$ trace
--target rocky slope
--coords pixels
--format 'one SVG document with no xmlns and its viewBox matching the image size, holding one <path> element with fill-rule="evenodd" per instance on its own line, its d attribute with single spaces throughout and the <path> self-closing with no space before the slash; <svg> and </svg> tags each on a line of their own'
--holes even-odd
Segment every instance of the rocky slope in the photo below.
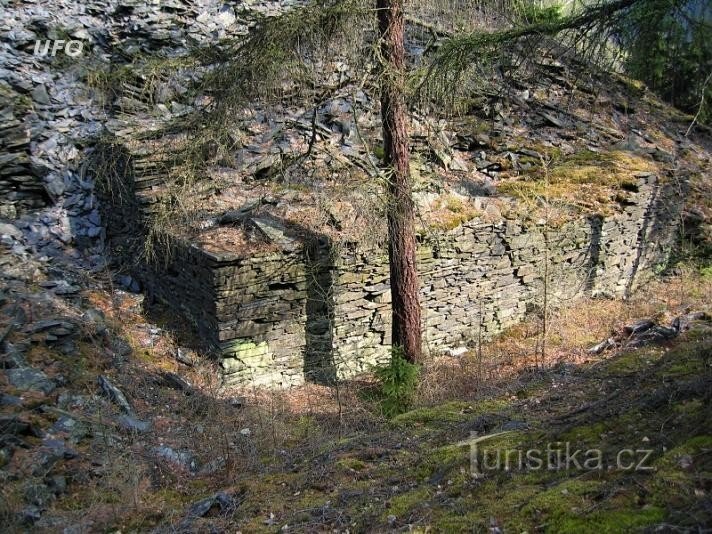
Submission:
<svg viewBox="0 0 712 534">
<path fill-rule="evenodd" d="M 428 383 L 464 384 L 465 392 L 422 395 L 422 408 L 386 423 L 368 397 L 369 384 L 354 383 L 332 391 L 310 386 L 288 393 L 224 390 L 211 363 L 184 346 L 189 328 L 159 306 L 145 306 L 136 279 L 107 266 L 105 226 L 95 188 L 100 177 L 89 163 L 99 141 L 108 138 L 136 143 L 136 135 L 189 113 L 193 104 L 183 92 L 184 71 L 152 85 L 146 58 L 169 65 L 193 46 L 205 46 L 248 30 L 255 14 L 271 15 L 293 2 L 257 1 L 235 5 L 211 0 L 157 2 L 0 0 L 0 456 L 0 522 L 7 531 L 91 532 L 109 530 L 340 531 L 490 528 L 560 527 L 560 521 L 608 520 L 623 509 L 625 525 L 703 525 L 709 521 L 709 440 L 709 398 L 698 386 L 707 387 L 709 325 L 704 319 L 695 321 L 692 330 L 664 337 L 672 319 L 708 305 L 709 279 L 689 272 L 640 297 L 622 317 L 654 317 L 665 349 L 630 353 L 606 363 L 623 342 L 623 334 L 595 347 L 598 354 L 582 357 L 591 367 L 573 368 L 576 358 L 608 336 L 608 323 L 593 323 L 584 342 L 559 348 L 567 364 L 535 376 L 533 385 L 522 389 L 519 379 L 488 389 L 476 380 L 468 358 L 449 360 L 447 379 Z M 619 80 L 615 98 L 583 91 L 583 108 L 566 109 L 564 66 L 552 63 L 542 88 L 520 87 L 510 99 L 486 98 L 487 113 L 453 124 L 420 117 L 413 124 L 419 203 L 429 221 L 449 227 L 477 210 L 493 213 L 512 200 L 493 197 L 499 189 L 516 198 L 518 179 L 532 171 L 541 155 L 558 153 L 567 164 L 597 169 L 602 162 L 616 179 L 619 161 L 597 156 L 576 160 L 577 150 L 608 154 L 635 147 L 634 167 L 642 162 L 677 171 L 677 161 L 705 164 L 704 140 L 684 138 L 683 118 L 651 98 L 635 113 L 617 97 L 631 87 Z M 207 241 L 219 215 L 257 198 L 267 200 L 261 209 L 334 228 L 354 223 L 371 233 L 360 217 L 373 213 L 363 184 L 377 159 L 367 150 L 356 123 L 370 145 L 379 139 L 374 95 L 367 91 L 335 97 L 316 110 L 285 105 L 278 120 L 262 110 L 244 117 L 242 145 L 225 166 L 210 169 L 238 185 L 212 195 L 213 210 L 190 218 Z M 564 421 L 586 439 L 611 431 L 655 441 L 661 475 L 656 479 L 615 478 L 582 485 L 550 479 L 526 480 L 526 493 L 514 493 L 522 479 L 497 480 L 510 499 L 460 475 L 467 455 L 454 446 L 471 431 L 563 429 Z M 306 189 L 299 175 L 293 187 L 279 187 L 249 176 L 268 176 L 307 147 L 316 116 L 318 148 L 309 162 L 319 171 Z M 81 57 L 33 55 L 36 40 L 76 40 L 83 43 Z M 704 240 L 709 190 L 704 180 L 695 190 L 696 241 Z M 357 169 L 353 188 L 332 181 L 345 167 Z M 584 413 L 615 414 L 615 428 L 582 417 Z M 634 379 L 642 398 L 609 398 L 614 392 L 628 389 Z M 339 83 L 354 76 L 341 64 L 327 71 Z M 592 126 L 585 115 L 592 104 L 605 111 Z M 652 428 L 670 421 L 677 425 L 672 436 Z M 611 314 L 603 302 L 589 304 L 598 316 Z M 684 493 L 678 501 L 664 491 L 667 487 Z M 625 402 L 641 414 L 624 417 Z M 444 397 L 460 401 L 436 409 Z M 558 405 L 554 416 L 538 407 Z M 679 391 L 660 383 L 686 383 Z M 561 194 L 570 200 L 572 188 L 562 187 Z M 605 184 L 596 192 L 615 194 Z M 570 393 L 578 403 L 562 402 Z"/>
<path fill-rule="evenodd" d="M 131 1 L 83 2 L 70 0 L 48 3 L 30 1 L 2 2 L 3 17 L 0 26 L 0 95 L 3 111 L 0 117 L 0 144 L 3 154 L 0 164 L 0 217 L 17 218 L 17 224 L 35 250 L 52 257 L 65 256 L 97 269 L 104 262 L 101 255 L 104 232 L 94 192 L 96 177 L 86 165 L 98 137 L 104 134 L 114 113 L 104 93 L 97 89 L 100 77 L 112 69 L 127 65 L 140 55 L 174 56 L 185 52 L 187 46 L 206 45 L 248 30 L 250 16 L 273 14 L 283 3 L 259 2 L 234 6 L 211 0 L 164 2 L 152 4 Z M 72 57 L 62 46 L 53 54 L 54 42 L 59 40 L 79 42 L 80 53 Z M 52 43 L 49 52 L 37 54 L 35 48 L 42 52 L 48 39 Z"/>
<path fill-rule="evenodd" d="M 114 288 L 110 278 L 37 260 L 25 252 L 21 233 L 4 225 L 0 325 L 3 346 L 0 358 L 0 519 L 7 531 L 89 532 L 110 530 L 167 532 L 222 531 L 363 532 L 425 528 L 445 532 L 473 529 L 570 531 L 604 525 L 612 532 L 648 528 L 693 529 L 710 521 L 710 360 L 709 277 L 685 270 L 649 286 L 625 304 L 603 300 L 586 302 L 555 317 L 561 331 L 551 339 L 546 357 L 533 355 L 539 352 L 536 320 L 508 333 L 479 355 L 442 358 L 426 367 L 416 409 L 387 421 L 380 416 L 371 385 L 357 382 L 330 389 L 307 386 L 287 393 L 233 392 L 221 388 L 214 369 L 165 330 L 177 330 L 173 318 L 154 308 L 149 319 L 142 310 L 142 298 Z M 600 448 L 610 461 L 621 448 L 650 448 L 649 471 L 597 470 L 496 471 L 470 476 L 468 440 L 473 432 L 490 436 L 487 446 L 521 450 L 569 441 L 579 448 Z"/>
</svg>

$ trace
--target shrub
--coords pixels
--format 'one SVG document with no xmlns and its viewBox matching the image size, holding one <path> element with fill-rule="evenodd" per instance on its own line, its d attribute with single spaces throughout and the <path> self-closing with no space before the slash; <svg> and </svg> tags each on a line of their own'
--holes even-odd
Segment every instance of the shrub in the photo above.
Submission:
<svg viewBox="0 0 712 534">
<path fill-rule="evenodd" d="M 530 24 L 549 24 L 557 22 L 561 19 L 561 6 L 556 4 L 548 6 L 539 5 L 535 5 L 531 2 L 520 2 L 518 6 L 520 15 L 524 22 Z"/>
<path fill-rule="evenodd" d="M 392 352 L 392 356 L 388 365 L 377 367 L 374 371 L 380 386 L 380 407 L 385 416 L 391 417 L 405 412 L 409 407 L 417 384 L 420 367 L 407 361 L 403 355 L 402 349 L 395 347 Z"/>
</svg>

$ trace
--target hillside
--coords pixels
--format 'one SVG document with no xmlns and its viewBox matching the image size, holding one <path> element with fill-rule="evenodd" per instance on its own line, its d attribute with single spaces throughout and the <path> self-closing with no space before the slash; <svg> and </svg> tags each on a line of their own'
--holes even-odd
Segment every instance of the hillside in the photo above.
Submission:
<svg viewBox="0 0 712 534">
<path fill-rule="evenodd" d="M 413 410 L 385 420 L 372 399 L 373 382 L 343 382 L 337 390 L 311 385 L 288 391 L 222 390 L 212 364 L 179 344 L 155 312 L 149 320 L 141 313 L 141 298 L 113 289 L 107 278 L 61 275 L 41 263 L 6 256 L 3 265 L 4 292 L 3 325 L 17 325 L 6 339 L 3 360 L 3 523 L 10 529 L 101 531 L 332 531 L 519 531 L 535 529 L 553 532 L 625 532 L 652 528 L 692 529 L 710 523 L 710 327 L 710 278 L 683 268 L 648 286 L 627 302 L 588 300 L 554 315 L 556 328 L 545 357 L 535 362 L 537 322 L 525 323 L 482 347 L 481 354 L 438 358 L 425 367 Z M 602 469 L 557 466 L 507 471 L 496 469 L 495 451 L 565 451 L 566 443 L 574 450 L 601 449 Z M 478 477 L 472 476 L 469 440 L 474 436 L 488 456 Z M 617 341 L 597 355 L 588 350 L 613 332 Z M 647 451 L 623 457 L 625 469 L 608 468 L 623 449 Z M 632 336 L 622 326 L 638 325 L 642 333 Z M 631 460 L 645 461 L 641 470 L 630 470 Z M 660 325 L 644 331 L 647 318 Z"/>
<path fill-rule="evenodd" d="M 566 42 L 542 39 L 530 50 L 506 48 L 517 65 L 490 65 L 445 93 L 408 93 L 407 141 L 414 217 L 413 269 L 418 275 L 424 358 L 412 367 L 392 348 L 394 305 L 388 222 L 393 205 L 381 113 L 382 82 L 372 42 L 377 20 L 344 28 L 328 46 L 317 25 L 275 73 L 268 62 L 289 39 L 246 56 L 267 72 L 250 72 L 241 56 L 264 27 L 285 31 L 305 23 L 279 17 L 303 9 L 305 2 L 182 0 L 149 3 L 127 0 L 0 1 L 0 524 L 6 532 L 705 532 L 712 523 L 712 189 L 710 128 L 664 102 L 642 83 L 589 62 Z M 483 5 L 471 12 L 446 3 L 413 2 L 406 14 L 406 62 L 417 67 L 448 38 L 465 28 L 506 29 L 507 18 Z M 41 52 L 40 42 L 79 45 Z"/>
</svg>

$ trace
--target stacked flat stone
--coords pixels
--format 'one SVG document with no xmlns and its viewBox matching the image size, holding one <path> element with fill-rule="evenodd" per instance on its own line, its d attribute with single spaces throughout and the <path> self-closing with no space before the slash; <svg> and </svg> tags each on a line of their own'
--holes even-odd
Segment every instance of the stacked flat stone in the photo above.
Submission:
<svg viewBox="0 0 712 534">
<path fill-rule="evenodd" d="M 28 97 L 24 97 L 9 87 L 0 84 L 0 217 L 14 218 L 19 212 L 46 205 L 47 197 L 42 179 L 32 171 L 30 156 L 30 125 L 26 118 L 30 110 L 30 101 Z"/>
<path fill-rule="evenodd" d="M 148 278 L 150 290 L 193 321 L 219 356 L 226 383 L 293 387 L 310 378 L 322 381 L 352 377 L 388 360 L 390 353 L 391 308 L 387 253 L 383 250 L 361 247 L 359 243 L 332 243 L 324 238 L 292 235 L 297 245 L 281 251 L 249 256 L 208 252 L 193 244 L 177 241 L 169 268 Z M 639 175 L 637 189 L 623 210 L 609 216 L 587 216 L 554 228 L 545 224 L 525 225 L 515 219 L 504 218 L 493 223 L 478 218 L 426 240 L 418 248 L 425 349 L 432 355 L 461 349 L 477 339 L 487 339 L 524 318 L 529 310 L 543 306 L 545 272 L 548 303 L 553 306 L 586 295 L 624 296 L 642 283 L 668 259 L 674 245 L 683 193 L 676 183 L 659 183 L 655 175 Z"/>
</svg>

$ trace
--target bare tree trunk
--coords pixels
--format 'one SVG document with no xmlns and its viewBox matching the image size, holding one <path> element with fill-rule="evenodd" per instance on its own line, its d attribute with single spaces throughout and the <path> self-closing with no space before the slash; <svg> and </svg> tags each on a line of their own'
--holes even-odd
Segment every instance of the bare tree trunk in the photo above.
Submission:
<svg viewBox="0 0 712 534">
<path fill-rule="evenodd" d="M 392 345 L 402 349 L 404 357 L 412 363 L 421 360 L 421 313 L 419 301 L 419 285 L 416 261 L 416 242 L 414 228 L 414 209 L 409 162 L 409 142 L 407 128 L 407 112 L 403 90 L 405 62 L 404 37 L 405 24 L 404 11 L 404 0 L 377 0 L 377 6 L 382 58 L 381 89 L 381 110 L 383 129 L 385 163 L 391 173 L 389 181 L 387 217 L 388 221 L 390 276 L 393 315 L 392 322 Z"/>
</svg>

